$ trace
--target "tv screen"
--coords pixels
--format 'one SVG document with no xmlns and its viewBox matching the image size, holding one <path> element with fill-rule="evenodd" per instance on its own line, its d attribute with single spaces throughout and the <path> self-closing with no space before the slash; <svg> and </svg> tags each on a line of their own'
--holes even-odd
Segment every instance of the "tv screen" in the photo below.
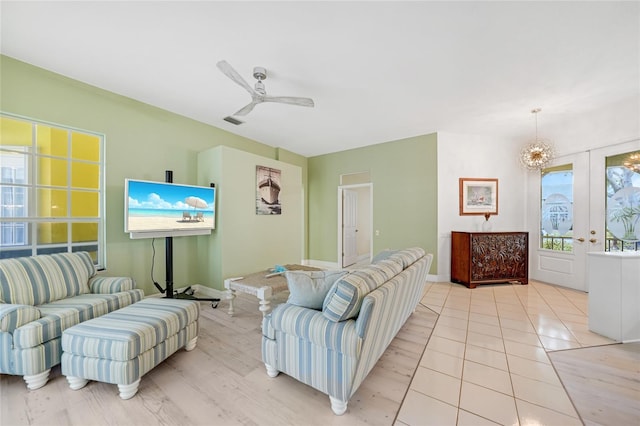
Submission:
<svg viewBox="0 0 640 426">
<path fill-rule="evenodd" d="M 207 187 L 161 182 L 125 179 L 125 232 L 130 233 L 130 238 L 145 238 L 166 237 L 210 234 L 215 227 L 215 205 L 216 191 L 214 186 Z"/>
</svg>

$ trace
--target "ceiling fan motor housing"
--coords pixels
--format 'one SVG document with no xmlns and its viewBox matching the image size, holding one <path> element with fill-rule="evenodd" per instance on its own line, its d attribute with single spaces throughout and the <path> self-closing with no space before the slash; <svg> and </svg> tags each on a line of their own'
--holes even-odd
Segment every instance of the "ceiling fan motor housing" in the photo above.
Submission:
<svg viewBox="0 0 640 426">
<path fill-rule="evenodd" d="M 253 74 L 254 78 L 255 78 L 260 81 L 261 80 L 265 80 L 267 77 L 267 72 L 265 68 L 261 67 L 254 67 Z"/>
</svg>

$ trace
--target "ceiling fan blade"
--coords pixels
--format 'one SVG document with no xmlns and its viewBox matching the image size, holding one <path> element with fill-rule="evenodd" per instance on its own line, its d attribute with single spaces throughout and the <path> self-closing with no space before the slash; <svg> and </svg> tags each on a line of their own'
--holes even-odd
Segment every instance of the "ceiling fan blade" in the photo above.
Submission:
<svg viewBox="0 0 640 426">
<path fill-rule="evenodd" d="M 262 101 L 254 99 L 252 102 L 247 105 L 239 110 L 235 113 L 233 115 L 243 116 L 248 114 L 248 113 L 252 111 L 255 106 Z"/>
<path fill-rule="evenodd" d="M 234 68 L 229 64 L 223 60 L 217 63 L 217 67 L 228 77 L 246 90 L 250 93 L 252 97 L 256 95 L 256 93 L 252 87 L 248 84 Z"/>
<path fill-rule="evenodd" d="M 282 103 L 300 106 L 310 107 L 314 107 L 314 101 L 309 98 L 296 97 L 276 96 L 272 96 L 266 95 L 263 97 L 263 101 L 268 102 L 273 102 Z"/>
</svg>

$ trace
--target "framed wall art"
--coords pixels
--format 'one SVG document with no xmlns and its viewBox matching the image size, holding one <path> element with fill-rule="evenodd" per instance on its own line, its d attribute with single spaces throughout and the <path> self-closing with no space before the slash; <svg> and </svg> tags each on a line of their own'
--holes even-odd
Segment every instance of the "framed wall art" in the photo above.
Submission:
<svg viewBox="0 0 640 426">
<path fill-rule="evenodd" d="M 261 215 L 278 215 L 282 214 L 282 208 L 280 200 L 281 184 L 281 170 L 259 165 L 256 168 L 256 214 Z"/>
<path fill-rule="evenodd" d="M 486 178 L 459 178 L 459 201 L 460 215 L 486 215 L 484 214 L 494 215 L 498 215 L 498 179 Z"/>
</svg>

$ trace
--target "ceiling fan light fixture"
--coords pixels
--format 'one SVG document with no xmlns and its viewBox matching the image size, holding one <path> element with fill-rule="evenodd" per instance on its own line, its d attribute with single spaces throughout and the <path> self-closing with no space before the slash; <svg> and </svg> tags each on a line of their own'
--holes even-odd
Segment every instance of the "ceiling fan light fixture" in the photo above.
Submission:
<svg viewBox="0 0 640 426">
<path fill-rule="evenodd" d="M 537 115 L 541 110 L 541 108 L 536 108 L 531 111 L 531 113 L 535 114 L 535 139 L 529 143 L 521 150 L 519 158 L 522 165 L 529 170 L 542 170 L 553 158 L 555 153 L 552 144 L 545 140 L 538 138 L 537 119 Z"/>
</svg>

